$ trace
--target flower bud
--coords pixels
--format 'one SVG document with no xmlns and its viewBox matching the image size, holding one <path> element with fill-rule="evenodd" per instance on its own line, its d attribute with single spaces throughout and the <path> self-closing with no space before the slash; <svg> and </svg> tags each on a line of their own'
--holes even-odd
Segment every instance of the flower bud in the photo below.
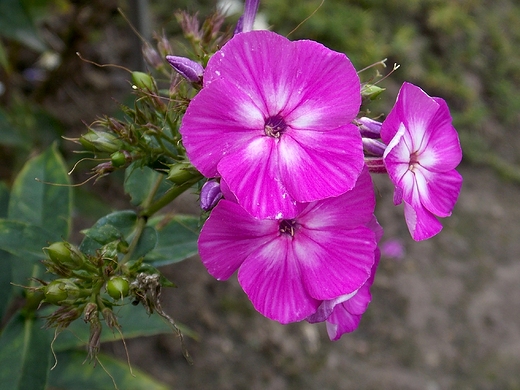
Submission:
<svg viewBox="0 0 520 390">
<path fill-rule="evenodd" d="M 86 134 L 82 135 L 79 140 L 85 149 L 96 152 L 103 152 L 112 153 L 117 151 L 121 149 L 123 145 L 123 142 L 115 136 L 109 133 L 91 130 Z"/>
<path fill-rule="evenodd" d="M 110 155 L 112 165 L 113 167 L 118 168 L 123 167 L 127 162 L 127 155 L 129 156 L 128 152 L 122 151 L 117 151 Z"/>
<path fill-rule="evenodd" d="M 47 247 L 43 248 L 44 251 L 52 262 L 59 267 L 68 269 L 75 270 L 82 268 L 85 258 L 79 251 L 70 244 L 66 242 L 55 242 Z"/>
<path fill-rule="evenodd" d="M 201 175 L 191 164 L 187 163 L 179 163 L 171 165 L 170 170 L 167 176 L 167 180 L 168 180 L 178 185 L 181 185 Z"/>
<path fill-rule="evenodd" d="M 145 58 L 146 62 L 156 69 L 160 69 L 163 65 L 164 63 L 161 57 L 157 51 L 152 47 L 148 44 L 144 44 L 142 49 L 144 60 Z"/>
<path fill-rule="evenodd" d="M 119 276 L 114 276 L 107 282 L 106 287 L 107 292 L 113 299 L 120 300 L 127 296 L 129 292 L 129 283 L 127 279 L 123 277 Z"/>
<path fill-rule="evenodd" d="M 382 123 L 373 119 L 365 117 L 362 117 L 355 120 L 356 123 L 359 127 L 360 132 L 363 137 L 372 138 L 377 139 L 375 138 L 380 138 L 380 134 Z"/>
<path fill-rule="evenodd" d="M 73 300 L 79 297 L 80 293 L 79 288 L 72 280 L 68 279 L 56 279 L 44 287 L 45 301 L 52 304 L 59 305 L 66 300 Z"/>
<path fill-rule="evenodd" d="M 200 64 L 194 61 L 187 58 L 183 57 L 168 55 L 166 59 L 172 67 L 173 69 L 190 82 L 200 84 L 202 80 L 204 69 Z"/>
<path fill-rule="evenodd" d="M 51 260 L 56 263 L 67 263 L 71 256 L 71 252 L 68 246 L 65 242 L 56 242 L 43 249 Z"/>
<path fill-rule="evenodd" d="M 386 147 L 386 145 L 382 142 L 375 139 L 367 138 L 362 138 L 363 148 L 366 153 L 373 156 L 378 157 L 382 157 L 385 151 Z"/>
<path fill-rule="evenodd" d="M 204 211 L 208 211 L 215 207 L 218 202 L 223 196 L 221 191 L 220 184 L 215 180 L 211 180 L 206 182 L 203 186 L 201 190 L 200 197 L 200 206 Z"/>
<path fill-rule="evenodd" d="M 151 91 L 155 91 L 155 83 L 152 77 L 148 74 L 141 72 L 136 71 L 132 72 L 132 81 L 133 83 L 137 88 L 144 89 Z"/>
<path fill-rule="evenodd" d="M 381 88 L 375 85 L 366 83 L 362 85 L 361 93 L 362 97 L 363 98 L 367 98 L 371 100 L 375 100 L 385 89 L 386 88 Z"/>
</svg>

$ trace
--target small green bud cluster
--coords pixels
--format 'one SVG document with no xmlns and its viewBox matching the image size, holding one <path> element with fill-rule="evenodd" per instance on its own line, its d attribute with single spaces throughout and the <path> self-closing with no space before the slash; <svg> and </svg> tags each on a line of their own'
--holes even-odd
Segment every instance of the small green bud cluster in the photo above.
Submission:
<svg viewBox="0 0 520 390">
<path fill-rule="evenodd" d="M 83 320 L 90 325 L 90 336 L 88 344 L 89 358 L 95 358 L 99 350 L 102 321 L 112 330 L 119 329 L 117 318 L 113 311 L 114 306 L 141 302 L 149 313 L 156 311 L 160 305 L 158 301 L 161 287 L 170 285 L 153 266 L 143 263 L 143 259 L 123 264 L 119 263 L 119 256 L 129 250 L 129 246 L 124 239 L 120 238 L 104 245 L 97 250 L 94 255 L 82 253 L 80 248 L 63 241 L 52 243 L 43 249 L 46 258 L 42 261 L 48 272 L 58 277 L 48 282 L 40 280 L 41 287 L 30 288 L 37 293 L 43 303 L 59 306 L 57 310 L 47 317 L 47 327 L 54 327 L 60 330 L 67 328 L 71 322 L 83 316 Z"/>
</svg>

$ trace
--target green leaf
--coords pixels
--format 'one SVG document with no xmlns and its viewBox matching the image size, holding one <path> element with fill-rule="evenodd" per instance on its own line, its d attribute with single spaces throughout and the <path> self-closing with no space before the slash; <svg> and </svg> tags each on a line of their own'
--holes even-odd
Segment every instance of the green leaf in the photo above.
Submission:
<svg viewBox="0 0 520 390">
<path fill-rule="evenodd" d="M 138 206 L 147 198 L 150 191 L 156 184 L 159 179 L 163 179 L 156 194 L 155 195 L 154 199 L 156 199 L 163 195 L 167 190 L 171 188 L 171 185 L 164 180 L 165 175 L 158 172 L 148 167 L 137 167 L 134 163 L 127 168 L 125 172 L 125 185 L 124 183 L 125 192 L 130 195 L 132 204 Z"/>
<path fill-rule="evenodd" d="M 131 259 L 138 259 L 144 256 L 148 253 L 154 249 L 158 241 L 158 236 L 157 232 L 154 228 L 150 226 L 146 226 L 144 229 L 132 255 Z"/>
<path fill-rule="evenodd" d="M 0 35 L 16 40 L 34 50 L 40 52 L 46 51 L 46 45 L 42 40 L 36 28 L 33 20 L 30 14 L 30 10 L 26 9 L 24 3 L 18 0 L 0 0 Z"/>
<path fill-rule="evenodd" d="M 125 210 L 112 213 L 98 220 L 92 228 L 82 231 L 86 236 L 80 246 L 81 251 L 94 256 L 96 250 L 102 246 L 116 240 L 123 239 L 129 244 L 136 231 L 138 220 L 137 214 L 133 211 L 129 210 Z M 141 234 L 141 236 L 133 253 L 131 259 L 137 259 L 143 256 L 155 248 L 157 241 L 157 233 L 153 227 L 149 226 L 145 226 Z"/>
<path fill-rule="evenodd" d="M 12 147 L 15 146 L 23 146 L 25 139 L 20 133 L 19 129 L 11 124 L 6 114 L 3 110 L 0 110 L 0 144 Z"/>
<path fill-rule="evenodd" d="M 12 390 L 18 389 L 23 390 L 29 389 L 33 390 L 44 389 L 46 384 L 50 366 L 51 351 L 50 346 L 50 332 L 41 329 L 42 325 L 41 321 L 34 318 L 26 318 L 19 314 L 13 317 L 0 337 L 0 383 L 2 388 Z"/>
<path fill-rule="evenodd" d="M 25 257 L 34 260 L 43 258 L 42 248 L 46 246 L 50 242 L 59 240 L 59 236 L 53 235 L 39 227 L 28 223 L 10 220 L 0 219 L 0 249 L 21 257 Z"/>
<path fill-rule="evenodd" d="M 40 266 L 39 262 L 43 257 L 42 248 L 48 245 L 49 242 L 59 241 L 60 237 L 56 235 L 53 235 L 37 226 L 22 222 L 0 219 L 0 250 L 6 251 L 18 257 L 12 262 L 13 282 L 19 284 L 25 284 L 32 273 L 34 265 Z"/>
<path fill-rule="evenodd" d="M 158 233 L 158 242 L 154 250 L 145 256 L 145 261 L 155 266 L 159 266 L 179 262 L 197 254 L 197 242 L 199 234 L 199 218 L 187 215 L 176 215 L 166 224 L 164 224 L 164 217 L 157 217 L 150 220 L 150 224 L 155 227 Z"/>
<path fill-rule="evenodd" d="M 0 218 L 5 218 L 7 217 L 8 209 L 9 196 L 10 196 L 8 187 L 7 186 L 4 182 L 0 182 Z"/>
<path fill-rule="evenodd" d="M 123 336 L 126 339 L 170 333 L 176 339 L 176 334 L 169 324 L 157 314 L 148 315 L 143 306 L 134 306 L 128 303 L 119 308 L 114 308 L 114 312 L 117 316 Z M 89 337 L 89 325 L 81 321 L 74 321 L 67 329 L 59 334 L 53 345 L 55 351 L 62 351 L 87 345 Z M 112 342 L 121 340 L 121 335 L 117 332 L 113 332 L 104 325 L 101 337 L 101 342 Z M 181 324 L 177 324 L 180 330 L 187 336 L 198 339 L 198 335 L 192 330 Z"/>
<path fill-rule="evenodd" d="M 19 221 L 27 222 L 40 227 L 51 233 L 67 239 L 71 224 L 72 192 L 70 186 L 59 186 L 47 183 L 63 184 L 68 185 L 69 181 L 66 167 L 55 144 L 45 152 L 27 162 L 15 180 L 11 193 L 8 210 L 8 218 Z"/>
<path fill-rule="evenodd" d="M 56 367 L 51 371 L 49 381 L 50 387 L 58 389 L 77 390 L 93 389 L 100 390 L 112 390 L 116 387 L 122 389 L 167 390 L 169 387 L 157 381 L 141 371 L 133 368 L 131 373 L 128 363 L 113 358 L 103 354 L 98 355 L 101 364 L 94 364 L 94 362 L 86 363 L 87 357 L 85 352 L 68 351 L 57 354 L 58 363 Z"/>
<path fill-rule="evenodd" d="M 96 250 L 103 246 L 96 240 L 100 240 L 104 230 L 108 228 L 111 232 L 114 229 L 120 233 L 121 237 L 127 237 L 134 231 L 137 221 L 137 214 L 131 210 L 125 210 L 119 211 L 107 215 L 101 218 L 90 228 L 83 231 L 86 236 L 79 247 L 81 251 L 87 254 L 94 255 Z M 96 239 L 90 238 L 92 237 L 96 237 Z"/>
<path fill-rule="evenodd" d="M 2 297 L 0 300 L 0 320 L 2 319 L 11 301 L 13 290 L 13 286 L 11 285 L 12 277 L 12 268 L 11 264 L 16 259 L 12 255 L 4 251 L 0 251 L 0 268 L 3 272 L 0 272 L 0 297 Z"/>
</svg>

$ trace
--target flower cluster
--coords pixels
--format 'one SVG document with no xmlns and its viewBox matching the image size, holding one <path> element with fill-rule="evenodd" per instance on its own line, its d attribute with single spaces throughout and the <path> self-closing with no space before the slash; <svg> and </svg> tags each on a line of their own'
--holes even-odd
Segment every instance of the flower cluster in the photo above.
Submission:
<svg viewBox="0 0 520 390">
<path fill-rule="evenodd" d="M 209 273 L 219 280 L 225 280 L 238 271 L 238 281 L 256 309 L 265 316 L 285 324 L 297 321 L 326 322 L 330 338 L 335 340 L 356 328 L 371 299 L 370 290 L 381 255 L 377 244 L 383 233 L 374 215 L 375 199 L 370 172 L 387 172 L 395 187 L 395 204 L 403 202 L 406 222 L 414 240 L 426 239 L 440 232 L 441 224 L 436 218 L 449 216 L 459 195 L 462 179 L 455 169 L 461 159 L 461 149 L 446 103 L 441 99 L 431 97 L 414 85 L 406 83 L 401 88 L 395 106 L 383 123 L 359 116 L 362 99 L 362 85 L 355 69 L 348 57 L 311 40 L 291 41 L 271 31 L 250 31 L 258 2 L 249 2 L 243 22 L 233 38 L 210 58 L 205 69 L 198 68 L 190 82 L 202 82 L 200 90 L 191 101 L 183 118 L 180 130 L 187 157 L 208 180 L 201 192 L 201 207 L 211 212 L 202 229 L 199 240 L 200 256 Z M 196 68 L 175 58 L 169 61 L 176 70 Z"/>
</svg>

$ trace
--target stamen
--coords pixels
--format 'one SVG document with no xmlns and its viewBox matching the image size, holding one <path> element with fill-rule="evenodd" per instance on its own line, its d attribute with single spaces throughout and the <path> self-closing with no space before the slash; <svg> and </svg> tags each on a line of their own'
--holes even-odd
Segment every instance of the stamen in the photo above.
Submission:
<svg viewBox="0 0 520 390">
<path fill-rule="evenodd" d="M 280 233 L 289 235 L 293 238 L 295 233 L 296 221 L 294 220 L 283 220 L 280 222 L 279 229 Z"/>
<path fill-rule="evenodd" d="M 266 119 L 264 129 L 266 135 L 275 138 L 279 138 L 285 131 L 287 127 L 286 123 L 282 116 L 278 115 L 274 115 Z"/>
</svg>

